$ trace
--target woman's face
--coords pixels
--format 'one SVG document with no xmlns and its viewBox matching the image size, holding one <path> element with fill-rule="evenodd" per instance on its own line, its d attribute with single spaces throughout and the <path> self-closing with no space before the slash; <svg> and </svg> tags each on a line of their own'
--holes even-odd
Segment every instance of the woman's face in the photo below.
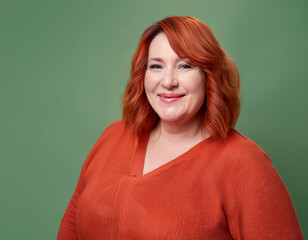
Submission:
<svg viewBox="0 0 308 240">
<path fill-rule="evenodd" d="M 152 40 L 149 49 L 148 63 L 144 83 L 146 95 L 150 104 L 162 121 L 173 123 L 186 122 L 195 119 L 205 99 L 205 75 L 199 67 L 189 64 L 189 59 L 180 59 L 170 46 L 165 33 L 160 33 Z"/>
</svg>

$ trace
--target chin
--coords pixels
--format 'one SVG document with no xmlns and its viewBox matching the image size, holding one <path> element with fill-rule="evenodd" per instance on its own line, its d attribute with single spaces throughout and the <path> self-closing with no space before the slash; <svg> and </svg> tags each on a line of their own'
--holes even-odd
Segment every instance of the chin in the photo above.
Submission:
<svg viewBox="0 0 308 240">
<path fill-rule="evenodd" d="M 177 116 L 179 115 L 174 116 L 166 115 L 160 115 L 159 118 L 160 116 L 160 120 L 167 122 L 175 122 L 180 121 L 184 118 L 181 116 Z"/>
</svg>

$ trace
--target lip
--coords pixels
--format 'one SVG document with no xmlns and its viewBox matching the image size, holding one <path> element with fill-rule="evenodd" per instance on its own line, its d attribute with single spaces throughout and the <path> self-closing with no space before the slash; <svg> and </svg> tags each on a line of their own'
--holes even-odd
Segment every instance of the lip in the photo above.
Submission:
<svg viewBox="0 0 308 240">
<path fill-rule="evenodd" d="M 157 94 L 161 101 L 165 103 L 170 103 L 180 100 L 183 96 L 184 98 L 185 94 L 173 93 L 159 93 L 161 94 Z"/>
</svg>

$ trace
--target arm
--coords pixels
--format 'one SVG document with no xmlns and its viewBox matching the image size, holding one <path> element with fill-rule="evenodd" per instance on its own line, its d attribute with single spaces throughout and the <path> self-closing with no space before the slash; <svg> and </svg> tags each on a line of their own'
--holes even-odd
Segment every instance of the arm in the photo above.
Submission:
<svg viewBox="0 0 308 240">
<path fill-rule="evenodd" d="M 225 184 L 226 192 L 224 209 L 228 223 L 230 232 L 234 239 L 243 239 L 247 240 L 251 239 L 274 240 L 303 240 L 304 238 L 292 201 L 287 189 L 282 180 L 273 166 L 270 159 L 266 153 L 260 148 L 252 145 L 243 152 L 235 154 L 235 158 L 232 159 L 227 163 Z"/>
<path fill-rule="evenodd" d="M 83 191 L 86 186 L 87 180 L 89 180 L 86 175 L 88 167 L 105 138 L 109 131 L 110 125 L 101 135 L 96 142 L 89 153 L 82 167 L 76 188 L 69 203 L 67 208 L 61 221 L 57 237 L 57 240 L 74 240 L 74 239 L 78 240 L 78 232 L 76 226 L 76 210 L 79 198 Z"/>
<path fill-rule="evenodd" d="M 73 239 L 79 240 L 78 235 L 76 227 L 76 209 L 77 203 L 82 192 L 84 188 L 84 181 L 83 176 L 84 178 L 84 173 L 85 163 L 83 167 L 82 167 L 78 182 L 75 190 L 70 201 L 62 219 L 61 222 L 57 237 L 57 240 L 75 240 Z"/>
</svg>

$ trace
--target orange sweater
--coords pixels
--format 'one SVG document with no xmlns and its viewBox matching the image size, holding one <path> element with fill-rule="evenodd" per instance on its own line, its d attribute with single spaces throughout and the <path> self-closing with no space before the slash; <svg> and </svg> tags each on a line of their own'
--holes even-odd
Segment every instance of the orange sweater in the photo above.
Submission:
<svg viewBox="0 0 308 240">
<path fill-rule="evenodd" d="M 304 239 L 290 196 L 282 180 L 273 166 L 268 156 L 258 145 L 235 130 L 231 129 L 226 139 L 220 141 L 209 138 L 202 141 L 180 156 L 152 171 L 142 175 L 143 164 L 148 136 L 142 144 L 136 147 L 128 129 L 122 121 L 118 121 L 107 128 L 99 138 L 91 150 L 84 163 L 77 186 L 62 220 L 58 234 L 58 240 L 73 239 L 96 240 L 185 240 L 227 240 L 231 239 L 258 240 L 297 240 Z"/>
</svg>

